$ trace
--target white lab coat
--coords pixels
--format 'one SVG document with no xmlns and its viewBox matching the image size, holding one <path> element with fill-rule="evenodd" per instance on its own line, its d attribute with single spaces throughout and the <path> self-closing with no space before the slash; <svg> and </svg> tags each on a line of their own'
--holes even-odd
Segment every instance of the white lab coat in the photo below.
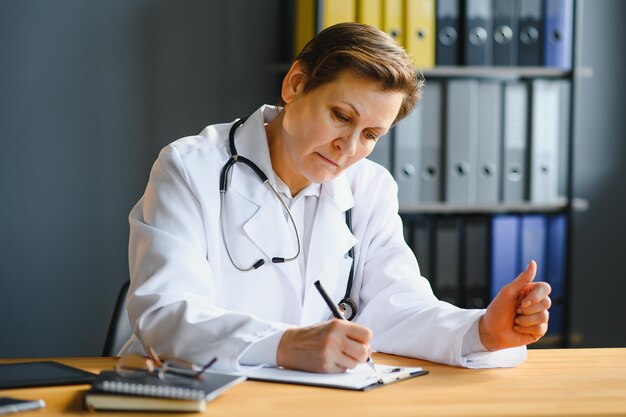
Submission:
<svg viewBox="0 0 626 417">
<path fill-rule="evenodd" d="M 269 190 L 248 167 L 240 163 L 234 165 L 225 204 L 225 229 L 231 254 L 240 265 L 251 265 L 260 258 L 266 259 L 266 264 L 254 271 L 240 272 L 233 267 L 225 250 L 219 225 L 219 178 L 221 169 L 228 159 L 228 134 L 232 123 L 209 126 L 198 135 L 181 139 L 164 148 L 153 167 L 145 194 L 130 213 L 130 234 L 129 255 L 131 283 L 126 306 L 136 335 L 162 355 L 182 357 L 203 363 L 218 355 L 217 368 L 238 369 L 240 356 L 254 343 L 292 326 L 305 326 L 328 320 L 329 311 L 312 284 L 318 279 L 336 303 L 343 297 L 351 264 L 347 251 L 355 246 L 355 275 L 352 296 L 360 307 L 356 322 L 373 330 L 372 350 L 468 367 L 514 366 L 526 359 L 525 347 L 491 353 L 483 352 L 462 356 L 461 349 L 464 337 L 484 312 L 480 310 L 463 310 L 436 299 L 427 280 L 421 276 L 414 254 L 404 241 L 401 220 L 398 214 L 397 186 L 388 171 L 368 160 L 358 162 L 335 179 L 322 184 L 311 237 L 306 276 L 303 281 L 297 261 L 274 265 L 269 259 L 273 256 L 289 256 L 296 252 L 283 211 Z M 235 141 L 238 153 L 252 160 L 275 182 L 263 124 L 276 116 L 278 109 L 263 105 L 238 129 Z M 137 336 L 132 336 L 121 352 L 143 352 Z M 345 224 L 345 210 L 352 208 L 353 233 Z"/>
</svg>

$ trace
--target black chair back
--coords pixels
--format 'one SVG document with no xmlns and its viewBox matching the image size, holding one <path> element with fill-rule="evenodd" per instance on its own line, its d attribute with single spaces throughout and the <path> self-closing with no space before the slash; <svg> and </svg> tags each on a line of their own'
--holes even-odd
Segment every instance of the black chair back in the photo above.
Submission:
<svg viewBox="0 0 626 417">
<path fill-rule="evenodd" d="M 119 292 L 114 309 L 108 330 L 102 355 L 106 357 L 112 356 L 116 356 L 119 351 L 125 342 L 128 340 L 132 333 L 132 328 L 125 307 L 125 303 L 130 283 L 130 281 L 126 281 L 123 285 Z"/>
</svg>

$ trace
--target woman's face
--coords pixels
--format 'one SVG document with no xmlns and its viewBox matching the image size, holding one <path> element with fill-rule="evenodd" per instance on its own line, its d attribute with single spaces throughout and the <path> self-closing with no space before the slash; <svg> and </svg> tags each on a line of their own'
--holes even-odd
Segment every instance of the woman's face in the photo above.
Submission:
<svg viewBox="0 0 626 417">
<path fill-rule="evenodd" d="M 333 81 L 303 94 L 302 77 L 294 76 L 292 80 L 286 80 L 283 86 L 283 98 L 286 104 L 284 113 L 282 138 L 280 146 L 280 168 L 274 167 L 279 176 L 294 190 L 290 182 L 301 185 L 297 191 L 310 183 L 322 183 L 336 177 L 346 169 L 372 152 L 377 140 L 389 130 L 399 111 L 403 98 L 403 93 L 392 91 L 382 91 L 378 84 L 358 76 L 350 71 L 344 71 Z"/>
</svg>

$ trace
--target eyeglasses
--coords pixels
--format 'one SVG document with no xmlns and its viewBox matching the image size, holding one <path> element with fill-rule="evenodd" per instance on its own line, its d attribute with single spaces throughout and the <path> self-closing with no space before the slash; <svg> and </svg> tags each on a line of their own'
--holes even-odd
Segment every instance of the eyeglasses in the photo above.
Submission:
<svg viewBox="0 0 626 417">
<path fill-rule="evenodd" d="M 148 354 L 148 357 L 132 354 L 121 356 L 116 363 L 115 371 L 122 376 L 131 378 L 144 376 L 145 374 L 156 375 L 159 379 L 163 380 L 180 377 L 195 379 L 202 379 L 203 373 L 213 365 L 217 360 L 217 356 L 204 365 L 199 365 L 187 360 L 173 358 L 162 361 L 151 346 L 145 346 L 144 348 Z"/>
</svg>

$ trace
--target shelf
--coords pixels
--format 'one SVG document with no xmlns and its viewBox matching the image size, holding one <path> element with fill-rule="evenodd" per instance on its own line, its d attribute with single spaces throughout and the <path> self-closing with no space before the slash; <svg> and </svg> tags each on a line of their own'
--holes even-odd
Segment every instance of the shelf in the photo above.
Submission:
<svg viewBox="0 0 626 417">
<path fill-rule="evenodd" d="M 527 78 L 560 78 L 569 77 L 573 74 L 571 70 L 566 71 L 558 68 L 538 67 L 494 67 L 486 66 L 482 67 L 470 66 L 440 66 L 421 70 L 425 78 L 482 78 L 512 80 Z M 276 63 L 269 66 L 268 70 L 272 72 L 285 73 L 290 69 L 290 63 Z"/>
<path fill-rule="evenodd" d="M 551 203 L 534 203 L 530 202 L 508 203 L 486 204 L 464 205 L 445 203 L 426 203 L 422 204 L 401 206 L 398 213 L 406 215 L 413 214 L 458 214 L 462 215 L 467 214 L 487 214 L 510 213 L 557 213 L 565 211 L 568 207 L 567 200 L 564 198 Z"/>
<path fill-rule="evenodd" d="M 452 66 L 442 66 L 421 70 L 425 78 L 491 78 L 505 79 L 538 78 L 561 78 L 571 76 L 572 72 L 563 70 L 558 68 L 538 67 L 474 67 Z"/>
</svg>

